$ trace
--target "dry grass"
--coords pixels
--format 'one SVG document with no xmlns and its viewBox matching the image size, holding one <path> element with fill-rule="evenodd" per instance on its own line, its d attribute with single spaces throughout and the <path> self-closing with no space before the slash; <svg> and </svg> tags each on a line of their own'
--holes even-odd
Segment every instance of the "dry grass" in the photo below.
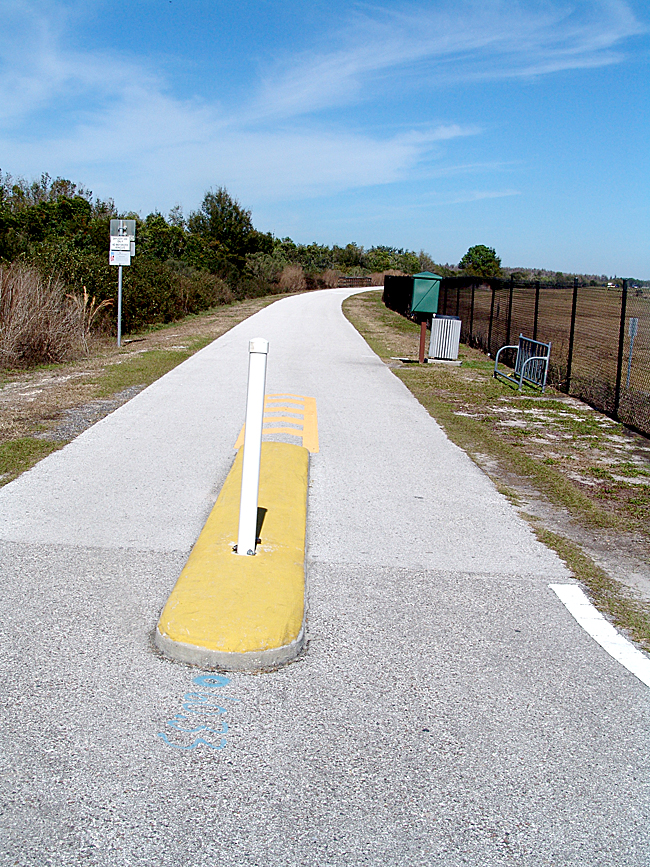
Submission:
<svg viewBox="0 0 650 867">
<path fill-rule="evenodd" d="M 93 301 L 89 302 L 87 295 L 82 299 L 66 294 L 63 284 L 56 278 L 45 279 L 36 271 L 22 265 L 13 265 L 0 271 L 0 365 L 4 367 L 22 367 L 43 363 L 55 363 L 71 359 L 87 349 L 87 335 L 91 325 L 102 305 L 96 307 Z"/>
<path fill-rule="evenodd" d="M 96 303 L 95 297 L 90 297 L 84 285 L 83 290 L 83 296 L 72 294 L 65 294 L 76 314 L 75 321 L 79 330 L 81 342 L 83 350 L 86 354 L 89 352 L 89 336 L 94 325 L 103 311 L 114 304 L 112 299 L 105 300 L 100 303 Z"/>
<path fill-rule="evenodd" d="M 327 288 L 337 288 L 339 279 L 342 275 L 342 272 L 336 269 L 329 268 L 325 270 L 321 275 L 321 279 L 324 284 Z"/>
<path fill-rule="evenodd" d="M 279 281 L 279 284 L 282 292 L 298 292 L 303 291 L 306 287 L 306 281 L 303 268 L 299 265 L 288 265 L 283 268 Z"/>
<path fill-rule="evenodd" d="M 59 363 L 71 360 L 89 352 L 89 337 L 102 312 L 113 303 L 110 299 L 98 304 L 83 287 L 83 296 L 67 293 L 63 284 L 56 278 L 44 279 L 40 273 L 29 267 L 15 264 L 0 270 L 0 368 L 23 368 L 45 363 Z"/>
</svg>

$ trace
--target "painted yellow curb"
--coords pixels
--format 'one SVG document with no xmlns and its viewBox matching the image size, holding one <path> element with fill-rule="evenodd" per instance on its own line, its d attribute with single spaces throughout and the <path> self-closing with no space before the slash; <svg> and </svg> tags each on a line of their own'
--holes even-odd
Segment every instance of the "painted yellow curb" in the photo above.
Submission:
<svg viewBox="0 0 650 867">
<path fill-rule="evenodd" d="M 241 669 L 253 669 L 282 663 L 298 654 L 304 640 L 305 585 L 305 539 L 309 451 L 304 447 L 287 443 L 267 442 L 262 444 L 259 508 L 266 509 L 255 556 L 240 556 L 232 552 L 237 539 L 243 449 L 239 452 L 213 509 L 161 614 L 155 636 L 158 648 L 176 659 L 201 665 Z"/>
</svg>

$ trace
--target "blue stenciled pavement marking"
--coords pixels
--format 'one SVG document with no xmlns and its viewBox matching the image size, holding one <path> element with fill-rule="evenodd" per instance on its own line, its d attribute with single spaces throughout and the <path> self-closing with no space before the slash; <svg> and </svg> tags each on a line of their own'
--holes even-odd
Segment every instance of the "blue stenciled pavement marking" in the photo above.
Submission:
<svg viewBox="0 0 650 867">
<path fill-rule="evenodd" d="M 195 685 L 214 688 L 229 685 L 230 679 L 224 676 L 218 675 L 203 675 L 195 678 L 192 681 Z"/>
<path fill-rule="evenodd" d="M 227 708 L 221 705 L 212 703 L 211 699 L 216 697 L 214 693 L 189 692 L 184 695 L 181 707 L 186 713 L 176 714 L 172 719 L 167 721 L 167 725 L 179 733 L 193 735 L 201 732 L 206 736 L 212 735 L 217 736 L 225 735 L 229 729 L 225 720 L 209 720 L 209 724 L 201 725 L 194 725 L 200 721 L 188 717 L 186 714 L 202 714 L 206 716 L 224 716 L 227 712 Z M 226 738 L 222 736 L 217 743 L 217 737 L 207 741 L 204 737 L 196 737 L 192 743 L 175 743 L 170 740 L 166 733 L 157 733 L 165 744 L 176 749 L 191 750 L 202 745 L 214 750 L 223 749 L 226 745 Z M 197 687 L 210 690 L 224 687 L 230 683 L 230 679 L 221 675 L 199 675 L 192 680 L 192 684 Z M 238 699 L 223 695 L 219 695 L 219 700 L 224 701 L 238 702 Z M 219 727 L 215 727 L 218 721 Z"/>
</svg>

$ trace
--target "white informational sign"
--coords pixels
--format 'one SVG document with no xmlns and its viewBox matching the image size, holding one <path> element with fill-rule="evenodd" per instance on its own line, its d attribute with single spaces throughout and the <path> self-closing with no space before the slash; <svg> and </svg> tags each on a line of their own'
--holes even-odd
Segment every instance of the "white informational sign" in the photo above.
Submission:
<svg viewBox="0 0 650 867">
<path fill-rule="evenodd" d="M 110 241 L 109 264 L 119 266 L 118 277 L 117 333 L 117 346 L 121 347 L 122 292 L 122 266 L 129 266 L 131 262 L 131 256 L 135 254 L 136 221 L 132 219 L 110 219 Z"/>
<path fill-rule="evenodd" d="M 125 236 L 111 236 L 110 241 L 110 250 L 115 251 L 130 252 L 132 243 L 134 245 L 129 236 L 123 235 Z"/>
<path fill-rule="evenodd" d="M 111 250 L 109 253 L 109 264 L 117 266 L 130 266 L 131 257 L 129 249 L 125 251 L 117 250 Z"/>
<path fill-rule="evenodd" d="M 135 240 L 136 230 L 136 220 L 119 219 L 110 219 L 110 236 L 127 236 Z"/>
</svg>

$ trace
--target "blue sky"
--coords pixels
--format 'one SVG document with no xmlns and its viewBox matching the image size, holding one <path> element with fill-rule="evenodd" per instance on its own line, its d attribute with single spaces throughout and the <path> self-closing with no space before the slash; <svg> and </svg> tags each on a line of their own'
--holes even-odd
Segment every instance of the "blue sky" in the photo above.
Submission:
<svg viewBox="0 0 650 867">
<path fill-rule="evenodd" d="M 644 2 L 556 0 L 355 3 L 287 0 L 133 0 L 129 3 L 0 0 L 0 169 L 30 179 L 44 171 L 82 183 L 102 198 L 113 197 L 119 210 L 146 213 L 180 204 L 186 213 L 198 207 L 207 188 L 224 185 L 252 214 L 256 228 L 301 242 L 379 244 L 427 250 L 438 262 L 458 262 L 469 246 L 480 243 L 494 246 L 506 265 L 650 278 L 650 63 L 650 11 Z"/>
</svg>

